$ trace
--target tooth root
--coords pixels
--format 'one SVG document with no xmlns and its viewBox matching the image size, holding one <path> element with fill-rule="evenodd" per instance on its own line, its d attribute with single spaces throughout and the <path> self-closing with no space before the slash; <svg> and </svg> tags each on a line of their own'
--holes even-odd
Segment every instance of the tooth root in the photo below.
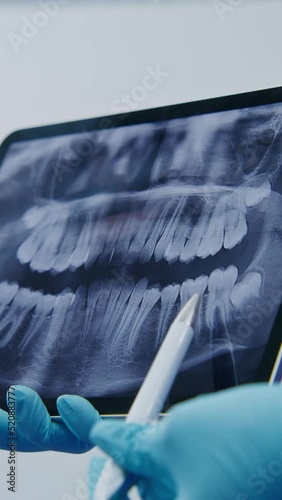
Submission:
<svg viewBox="0 0 282 500">
<path fill-rule="evenodd" d="M 147 318 L 149 314 L 153 308 L 159 300 L 161 296 L 160 290 L 153 288 L 145 291 L 144 296 L 134 321 L 131 328 L 131 335 L 129 338 L 127 346 L 128 351 L 131 352 L 133 351 L 139 336 L 140 330 L 142 331 L 142 327 L 146 318 Z"/>
<path fill-rule="evenodd" d="M 157 334 L 155 343 L 155 347 L 158 347 L 167 331 L 170 325 L 172 317 L 173 311 L 176 305 L 180 290 L 180 285 L 169 285 L 163 289 L 161 297 L 161 306 Z"/>
<path fill-rule="evenodd" d="M 53 313 L 48 333 L 46 337 L 45 344 L 45 349 L 54 354 L 56 354 L 56 346 L 57 346 L 61 336 L 61 334 L 64 330 L 64 325 L 69 313 L 69 309 L 71 305 L 75 299 L 75 294 L 68 292 L 63 292 L 56 297 L 53 308 Z"/>
<path fill-rule="evenodd" d="M 96 324 L 95 319 L 96 307 L 100 292 L 103 286 L 103 280 L 96 280 L 88 289 L 87 301 L 87 305 L 85 319 L 85 334 L 90 337 L 92 337 L 95 330 L 95 326 Z"/>
<path fill-rule="evenodd" d="M 111 262 L 114 254 L 114 250 L 118 241 L 119 236 L 123 228 L 124 222 L 124 214 L 120 214 L 118 218 L 115 216 L 114 220 L 109 222 L 109 229 L 104 248 L 101 256 L 100 257 L 99 262 L 107 263 Z"/>
<path fill-rule="evenodd" d="M 236 192 L 230 196 L 227 205 L 227 211 L 225 220 L 225 224 L 224 247 L 226 249 L 232 249 L 243 240 L 247 233 L 246 211 L 245 200 L 245 194 L 243 190 Z"/>
<path fill-rule="evenodd" d="M 66 350 L 74 341 L 77 347 L 83 340 L 86 336 L 86 330 L 85 326 L 86 322 L 86 305 L 87 289 L 85 285 L 81 285 L 76 292 L 70 302 L 66 310 L 65 316 L 65 320 L 63 326 L 60 337 L 60 341 L 63 342 Z"/>
<path fill-rule="evenodd" d="M 213 328 L 217 326 L 214 321 L 215 312 L 217 307 L 219 309 L 222 319 L 224 327 L 226 327 L 228 322 L 229 314 L 229 307 L 230 293 L 233 288 L 238 276 L 238 268 L 232 265 L 225 270 L 215 269 L 211 274 L 208 281 L 208 285 L 209 295 L 207 307 L 206 311 L 207 319 L 207 323 L 208 327 Z"/>
<path fill-rule="evenodd" d="M 115 308 L 117 303 L 120 298 L 120 295 L 124 286 L 124 280 L 120 279 L 121 280 L 115 279 L 111 290 L 111 294 L 108 301 L 107 309 L 106 309 L 102 324 L 101 329 L 103 332 L 107 331 L 112 317 L 113 317 L 114 311 Z"/>
<path fill-rule="evenodd" d="M 105 341 L 110 347 L 114 338 L 115 338 L 118 326 L 120 323 L 123 313 L 127 306 L 127 302 L 132 294 L 135 286 L 135 283 L 131 280 L 125 281 L 121 292 L 119 296 L 119 300 L 115 303 L 114 308 L 112 315 L 109 319 L 107 330 L 105 332 Z"/>
<path fill-rule="evenodd" d="M 55 300 L 55 296 L 47 294 L 49 295 L 42 295 L 35 307 L 28 330 L 27 330 L 25 335 L 22 338 L 17 347 L 22 351 L 29 349 L 29 346 L 33 346 L 36 341 L 37 346 L 40 342 L 40 337 L 42 333 L 48 331 L 48 328 L 51 321 L 51 315 L 53 308 Z"/>
<path fill-rule="evenodd" d="M 21 330 L 23 323 L 25 328 L 31 321 L 31 312 L 35 307 L 39 300 L 40 300 L 41 294 L 40 292 L 33 292 L 28 289 L 24 288 L 17 289 L 17 291 L 10 305 L 6 310 L 6 314 L 1 320 L 1 334 L 0 347 L 3 347 L 11 341 L 15 336 L 20 334 L 21 338 L 23 333 Z M 7 330 L 7 334 L 3 333 Z"/>
<path fill-rule="evenodd" d="M 138 223 L 135 216 L 134 212 L 130 212 L 126 214 L 126 220 L 124 224 L 113 253 L 111 257 L 112 262 L 116 265 L 120 265 L 124 263 L 124 259 L 126 258 L 131 241 L 135 234 L 138 227 Z"/>
<path fill-rule="evenodd" d="M 179 258 L 180 262 L 184 263 L 188 263 L 195 259 L 196 254 L 201 240 L 206 230 L 207 225 L 209 221 L 210 212 L 206 209 L 206 213 L 202 214 L 202 215 L 199 221 L 195 226 L 183 249 Z"/>
<path fill-rule="evenodd" d="M 86 270 L 90 269 L 101 254 L 104 246 L 105 238 L 107 234 L 107 226 L 104 220 L 102 215 L 100 215 L 99 219 L 95 221 L 95 225 L 94 223 L 93 228 L 91 242 L 89 246 L 89 255 L 85 263 Z"/>
<path fill-rule="evenodd" d="M 158 203 L 149 200 L 144 209 L 144 213 L 145 219 L 141 226 L 137 232 L 135 237 L 131 243 L 128 252 L 128 254 L 124 260 L 125 264 L 130 265 L 136 263 L 146 243 L 151 236 L 154 226 L 157 222 L 159 209 Z"/>
<path fill-rule="evenodd" d="M 103 280 L 102 286 L 98 294 L 95 310 L 95 323 L 100 325 L 99 332 L 98 330 L 96 334 L 96 338 L 104 338 L 104 330 L 102 326 L 103 320 L 106 316 L 106 312 L 108 304 L 111 299 L 112 290 L 114 282 L 114 280 Z"/>
<path fill-rule="evenodd" d="M 71 270 L 77 269 L 83 266 L 87 260 L 89 256 L 90 250 L 90 246 L 93 228 L 93 219 L 91 214 L 86 216 L 86 221 L 78 239 L 78 243 L 69 259 L 68 266 Z"/>
<path fill-rule="evenodd" d="M 128 212 L 124 211 L 119 214 L 119 221 L 114 230 L 114 239 L 107 244 L 108 248 L 104 249 L 102 258 L 104 254 L 109 255 L 109 262 L 113 262 L 116 265 L 134 263 L 134 257 L 131 253 L 130 248 L 135 238 L 142 233 L 142 212 L 139 206 L 134 209 L 136 210 L 128 210 Z M 110 223 L 109 235 L 111 230 L 112 223 Z"/>
<path fill-rule="evenodd" d="M 143 230 L 143 226 L 138 232 L 131 244 L 128 250 L 128 254 L 126 255 L 124 259 L 124 263 L 127 265 L 131 265 L 136 263 L 137 262 L 141 252 L 145 245 L 147 240 L 147 234 L 150 228 L 148 227 L 147 231 Z"/>
<path fill-rule="evenodd" d="M 247 233 L 247 229 L 246 216 L 237 208 L 228 211 L 226 218 L 228 222 L 227 221 L 228 227 L 225 227 L 224 244 L 224 249 L 232 249 L 243 240 Z"/>
<path fill-rule="evenodd" d="M 230 362 L 229 367 L 232 371 L 232 377 L 234 378 L 234 382 L 237 383 L 237 370 L 234 355 L 234 351 L 235 347 L 230 337 L 228 326 L 230 311 L 230 295 L 238 276 L 238 269 L 234 266 L 230 266 L 225 270 L 215 270 L 210 276 L 208 284 L 209 292 L 206 310 L 206 323 L 211 333 L 211 345 L 213 360 L 214 358 L 214 353 L 220 346 L 223 348 L 223 352 L 228 353 L 230 357 Z M 218 365 L 217 361 L 214 365 L 214 376 L 217 377 L 218 371 Z"/>
<path fill-rule="evenodd" d="M 70 218 L 67 223 L 66 228 L 65 234 L 59 246 L 58 252 L 53 266 L 53 270 L 57 273 L 59 273 L 67 270 L 69 265 L 69 257 L 73 252 L 76 246 L 80 232 L 80 225 L 76 218 Z"/>
<path fill-rule="evenodd" d="M 169 242 L 165 251 L 165 258 L 169 263 L 173 263 L 179 260 L 183 250 L 186 242 L 188 246 L 191 239 L 191 234 L 194 229 L 195 225 L 195 219 L 199 219 L 202 212 L 202 200 L 198 198 L 196 200 L 192 198 L 192 205 L 188 200 L 188 204 L 186 208 L 186 215 L 184 212 L 182 221 L 177 226 L 173 240 Z"/>
<path fill-rule="evenodd" d="M 179 223 L 179 219 L 184 208 L 185 204 L 185 198 L 183 198 L 178 201 L 176 206 L 170 219 L 167 223 L 164 231 L 159 241 L 156 246 L 154 254 L 155 260 L 157 263 L 164 257 L 167 246 L 173 239 L 174 235 Z"/>
<path fill-rule="evenodd" d="M 172 263 L 176 262 L 181 254 L 187 239 L 190 235 L 192 230 L 192 220 L 188 219 L 185 222 L 185 224 L 181 222 L 176 230 L 175 235 L 173 241 L 168 242 L 167 247 L 165 251 L 164 257 L 167 262 Z"/>
<path fill-rule="evenodd" d="M 122 290 L 120 294 L 120 298 L 119 302 L 115 305 L 114 310 L 113 321 L 115 322 L 117 318 L 120 314 L 123 314 L 124 309 L 130 297 L 133 292 L 135 286 L 135 282 L 129 278 L 129 279 L 125 280 L 123 286 Z"/>
<path fill-rule="evenodd" d="M 213 256 L 221 250 L 223 244 L 225 215 L 224 212 L 226 202 L 224 198 L 219 200 L 214 211 L 210 216 L 210 219 L 206 231 L 203 236 L 199 245 L 196 255 L 200 258 L 206 258 L 209 256 Z"/>
<path fill-rule="evenodd" d="M 102 253 L 107 234 L 108 227 L 105 218 L 108 213 L 109 209 L 109 204 L 107 200 L 102 200 L 104 204 L 102 209 L 98 204 L 91 208 L 95 213 L 94 215 L 92 211 L 92 227 L 89 228 L 91 233 L 90 243 L 89 244 L 88 249 L 86 249 L 87 255 L 84 265 L 85 269 L 89 270 L 93 265 Z"/>
<path fill-rule="evenodd" d="M 129 299 L 120 321 L 119 322 L 118 327 L 116 323 L 116 331 L 111 341 L 110 347 L 110 351 L 109 355 L 112 356 L 120 346 L 124 350 L 126 340 L 131 334 L 131 324 L 134 319 L 145 292 L 148 287 L 148 279 L 143 279 L 137 282 L 131 295 Z"/>
<path fill-rule="evenodd" d="M 172 215 L 169 220 L 161 237 L 156 247 L 155 254 L 155 258 L 157 261 L 162 259 L 164 257 L 166 248 L 168 243 L 173 240 L 175 236 L 185 207 L 186 201 L 185 197 L 182 197 L 177 203 Z"/>
<path fill-rule="evenodd" d="M 109 236 L 109 234 L 111 230 L 112 229 L 110 220 L 108 218 L 104 218 L 102 222 L 101 227 L 101 232 L 99 236 L 100 241 L 98 244 L 97 240 L 98 239 L 92 240 L 94 245 L 98 245 L 97 250 L 95 250 L 95 263 L 98 267 L 101 265 L 108 264 L 109 260 L 109 259 L 113 253 L 114 247 L 109 250 L 107 246 L 107 240 Z M 92 265 L 93 263 L 93 258 L 92 260 Z"/>
<path fill-rule="evenodd" d="M 120 263 L 126 264 L 128 257 L 130 251 L 129 250 L 131 243 L 139 230 L 140 223 L 139 222 L 138 217 L 138 213 L 137 216 L 134 212 L 128 217 L 132 218 L 132 222 L 131 222 L 129 230 L 125 236 L 124 234 L 121 240 L 121 245 L 119 249 L 120 255 L 122 255 L 122 257 L 119 262 Z"/>
<path fill-rule="evenodd" d="M 162 202 L 162 206 L 160 216 L 156 222 L 149 239 L 147 241 L 140 255 L 139 261 L 142 263 L 147 263 L 152 257 L 159 238 L 167 224 L 167 219 L 173 208 L 174 203 L 170 201 L 166 203 Z"/>
<path fill-rule="evenodd" d="M 115 263 L 120 264 L 124 262 L 124 258 L 127 254 L 128 249 L 132 238 L 136 230 L 137 226 L 137 222 L 134 213 L 129 213 L 125 224 L 119 238 L 113 255 L 113 259 Z"/>
<path fill-rule="evenodd" d="M 236 309 L 240 311 L 248 302 L 254 298 L 259 298 L 261 290 L 262 284 L 262 277 L 260 273 L 256 272 L 247 272 L 241 280 L 240 282 L 235 285 L 231 292 L 230 296 L 230 300 L 232 304 Z"/>
</svg>

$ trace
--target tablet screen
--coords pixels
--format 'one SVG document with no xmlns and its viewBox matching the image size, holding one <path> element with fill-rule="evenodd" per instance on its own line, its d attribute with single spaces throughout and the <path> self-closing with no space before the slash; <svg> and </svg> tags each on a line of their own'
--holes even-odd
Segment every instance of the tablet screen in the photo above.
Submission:
<svg viewBox="0 0 282 500">
<path fill-rule="evenodd" d="M 262 106 L 69 134 L 11 142 L 7 150 L 0 170 L 1 199 L 0 222 L 0 384 L 2 392 L 11 384 L 20 383 L 36 389 L 42 397 L 55 398 L 64 392 L 94 398 L 110 396 L 121 397 L 134 394 L 142 382 L 169 327 L 179 310 L 196 291 L 203 296 L 201 313 L 193 340 L 173 389 L 175 397 L 181 399 L 254 380 L 281 301 L 282 291 L 281 253 L 282 247 L 281 161 L 282 155 L 282 104 Z"/>
</svg>

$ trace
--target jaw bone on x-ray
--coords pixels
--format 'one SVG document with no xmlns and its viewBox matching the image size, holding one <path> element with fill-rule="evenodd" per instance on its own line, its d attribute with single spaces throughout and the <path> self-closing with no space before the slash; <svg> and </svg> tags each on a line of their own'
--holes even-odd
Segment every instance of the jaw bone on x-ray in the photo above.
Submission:
<svg viewBox="0 0 282 500">
<path fill-rule="evenodd" d="M 0 382 L 2 388 L 16 382 L 32 387 L 45 397 L 55 397 L 63 393 L 75 393 L 90 397 L 128 394 L 140 385 L 172 320 L 193 293 L 200 292 L 204 298 L 194 340 L 182 366 L 181 393 L 195 394 L 253 380 L 268 339 L 281 296 L 282 276 L 280 265 L 281 245 L 281 197 L 282 105 L 270 105 L 258 107 L 84 133 L 14 143 L 9 148 L 0 171 L 1 200 L 0 281 Z M 277 304 L 265 314 L 256 314 L 268 302 Z"/>
</svg>

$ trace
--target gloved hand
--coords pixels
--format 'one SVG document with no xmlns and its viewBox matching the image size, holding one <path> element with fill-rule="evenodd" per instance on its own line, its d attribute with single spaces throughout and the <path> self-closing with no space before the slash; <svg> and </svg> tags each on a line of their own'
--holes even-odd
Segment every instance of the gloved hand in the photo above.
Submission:
<svg viewBox="0 0 282 500">
<path fill-rule="evenodd" d="M 216 500 L 249 500 L 258 498 L 275 500 L 282 499 L 282 388 L 279 384 L 272 387 L 265 384 L 256 384 L 227 390 L 211 395 L 205 395 L 175 406 L 160 423 L 153 425 L 137 425 L 115 422 L 100 422 L 90 433 L 91 439 L 127 471 L 137 474 L 140 478 L 138 488 L 143 499 Z M 94 458 L 90 465 L 89 482 L 95 490 L 95 476 L 102 464 Z M 117 500 L 126 498 L 118 495 Z"/>
<path fill-rule="evenodd" d="M 100 416 L 93 406 L 86 400 L 80 396 L 66 395 L 60 396 L 57 401 L 57 407 L 62 419 L 61 423 L 52 421 L 50 416 L 46 408 L 38 394 L 33 390 L 24 386 L 16 385 L 14 390 L 16 405 L 16 450 L 26 452 L 45 451 L 49 450 L 73 453 L 83 453 L 89 451 L 94 445 L 89 438 L 89 430 L 99 421 Z M 7 449 L 8 425 L 8 413 L 0 408 L 0 449 Z"/>
</svg>

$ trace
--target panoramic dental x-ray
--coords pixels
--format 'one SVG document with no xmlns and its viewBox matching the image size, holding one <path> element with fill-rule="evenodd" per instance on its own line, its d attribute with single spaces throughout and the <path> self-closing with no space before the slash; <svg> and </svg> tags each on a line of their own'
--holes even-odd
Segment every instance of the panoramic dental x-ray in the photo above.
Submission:
<svg viewBox="0 0 282 500">
<path fill-rule="evenodd" d="M 174 390 L 185 397 L 254 380 L 281 299 L 282 279 L 280 262 L 282 206 L 281 201 L 282 104 L 275 104 L 148 123 L 14 142 L 8 148 L 0 170 L 1 199 L 0 204 L 0 374 L 1 397 L 11 383 L 20 383 L 33 388 L 43 397 L 54 398 L 66 392 L 88 397 L 119 396 L 134 393 L 140 386 L 170 325 L 180 309 L 196 291 L 203 296 L 201 311 L 194 338 Z M 256 313 L 269 297 L 277 306 L 261 321 L 256 321 Z"/>
</svg>

